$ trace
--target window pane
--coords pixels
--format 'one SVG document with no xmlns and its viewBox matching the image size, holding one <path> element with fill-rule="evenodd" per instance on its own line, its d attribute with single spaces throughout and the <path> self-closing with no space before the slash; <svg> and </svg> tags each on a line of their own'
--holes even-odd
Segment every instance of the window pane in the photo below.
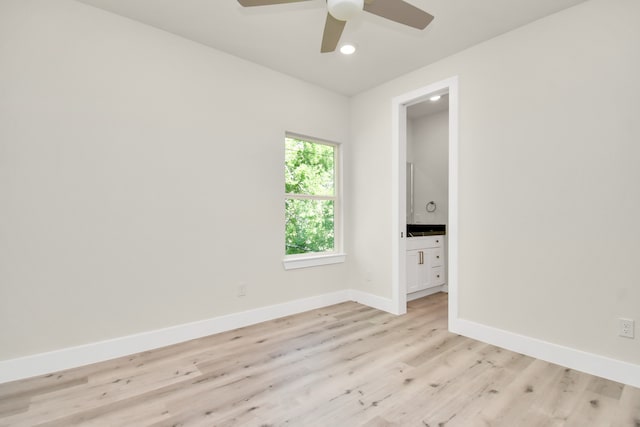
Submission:
<svg viewBox="0 0 640 427">
<path fill-rule="evenodd" d="M 286 255 L 304 253 L 334 251 L 334 202 L 329 200 L 287 199 L 285 202 L 286 212 Z"/>
<path fill-rule="evenodd" d="M 285 192 L 291 194 L 319 195 L 324 196 L 333 196 L 335 176 L 334 171 L 334 146 L 304 141 L 292 138 L 285 138 Z"/>
</svg>

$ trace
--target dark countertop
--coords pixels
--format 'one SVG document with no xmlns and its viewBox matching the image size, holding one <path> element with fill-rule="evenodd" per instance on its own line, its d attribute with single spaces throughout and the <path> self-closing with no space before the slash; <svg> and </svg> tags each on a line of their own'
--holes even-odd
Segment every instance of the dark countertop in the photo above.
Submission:
<svg viewBox="0 0 640 427">
<path fill-rule="evenodd" d="M 416 237 L 436 235 L 446 235 L 446 224 L 407 224 L 407 237 Z"/>
</svg>

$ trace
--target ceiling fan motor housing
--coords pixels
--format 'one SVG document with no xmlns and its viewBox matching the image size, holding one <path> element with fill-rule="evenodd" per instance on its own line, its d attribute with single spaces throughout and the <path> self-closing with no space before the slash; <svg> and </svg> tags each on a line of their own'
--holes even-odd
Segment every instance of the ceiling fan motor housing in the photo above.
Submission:
<svg viewBox="0 0 640 427">
<path fill-rule="evenodd" d="M 363 10 L 364 0 L 327 0 L 327 4 L 329 12 L 335 19 L 342 21 L 346 21 L 354 17 Z"/>
</svg>

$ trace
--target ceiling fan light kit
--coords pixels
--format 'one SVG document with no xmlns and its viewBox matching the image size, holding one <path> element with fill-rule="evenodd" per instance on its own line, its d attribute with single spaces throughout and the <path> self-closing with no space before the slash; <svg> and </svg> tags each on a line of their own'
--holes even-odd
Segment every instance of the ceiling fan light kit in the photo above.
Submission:
<svg viewBox="0 0 640 427">
<path fill-rule="evenodd" d="M 403 0 L 327 0 L 327 14 L 320 52 L 326 53 L 335 51 L 347 21 L 355 17 L 363 10 L 386 19 L 421 30 L 425 28 L 435 17 Z M 244 7 L 273 5 L 277 4 L 302 2 L 309 0 L 237 0 Z"/>
<path fill-rule="evenodd" d="M 342 21 L 347 21 L 353 18 L 359 14 L 363 10 L 364 4 L 364 0 L 327 0 L 327 5 L 329 13 L 335 18 Z"/>
</svg>

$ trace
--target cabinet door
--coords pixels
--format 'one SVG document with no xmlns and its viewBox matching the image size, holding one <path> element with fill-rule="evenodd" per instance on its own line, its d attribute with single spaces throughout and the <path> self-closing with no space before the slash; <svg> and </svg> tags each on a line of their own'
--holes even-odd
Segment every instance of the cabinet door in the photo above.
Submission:
<svg viewBox="0 0 640 427">
<path fill-rule="evenodd" d="M 419 249 L 407 251 L 407 293 L 410 293 L 425 289 L 429 287 L 429 278 L 428 255 L 426 249 Z"/>
<path fill-rule="evenodd" d="M 420 257 L 419 250 L 411 250 L 407 252 L 406 260 L 407 266 L 406 273 L 407 271 L 407 293 L 415 292 L 419 290 L 420 274 L 419 270 L 421 266 L 420 264 Z"/>
</svg>

